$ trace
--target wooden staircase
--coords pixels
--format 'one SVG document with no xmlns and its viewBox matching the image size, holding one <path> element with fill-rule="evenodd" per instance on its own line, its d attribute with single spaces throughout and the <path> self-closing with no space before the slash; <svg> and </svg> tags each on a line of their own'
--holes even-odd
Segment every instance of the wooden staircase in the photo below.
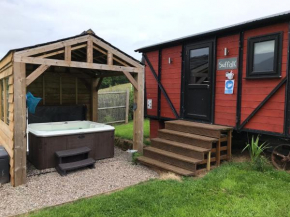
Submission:
<svg viewBox="0 0 290 217">
<path fill-rule="evenodd" d="M 209 170 L 212 165 L 220 166 L 221 160 L 229 160 L 231 157 L 231 147 L 232 127 L 199 123 L 180 120 L 176 120 L 174 121 L 169 121 L 165 122 L 165 129 L 160 129 L 158 132 L 158 138 L 151 139 L 151 146 L 145 147 L 144 150 L 143 156 L 138 157 L 138 161 L 143 164 L 152 167 L 165 171 L 169 171 L 184 176 L 194 176 L 198 170 L 205 169 Z"/>
</svg>

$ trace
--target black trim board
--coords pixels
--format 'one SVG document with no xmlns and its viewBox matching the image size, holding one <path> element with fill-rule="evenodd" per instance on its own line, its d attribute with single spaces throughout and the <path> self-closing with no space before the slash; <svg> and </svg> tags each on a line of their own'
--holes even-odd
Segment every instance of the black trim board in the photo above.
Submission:
<svg viewBox="0 0 290 217">
<path fill-rule="evenodd" d="M 290 110 L 289 112 L 290 106 L 289 98 L 290 96 L 290 81 L 289 77 L 290 69 L 290 22 L 289 20 L 288 29 L 288 47 L 287 56 L 288 54 L 287 61 L 287 66 L 286 73 L 287 81 L 285 91 L 285 106 L 284 111 L 285 111 L 284 115 L 285 119 L 284 124 L 284 133 L 286 136 L 290 136 L 289 128 L 290 126 Z"/>
<path fill-rule="evenodd" d="M 149 67 L 151 72 L 153 75 L 158 84 L 158 86 L 163 94 L 171 109 L 173 113 L 178 120 L 179 116 L 169 97 L 163 86 L 161 82 L 158 81 L 158 77 L 153 67 L 146 54 L 144 52 L 143 56 Z"/>
<path fill-rule="evenodd" d="M 240 122 L 241 118 L 241 105 L 242 89 L 242 85 L 243 67 L 243 55 L 244 37 L 244 32 L 240 32 L 239 41 L 239 54 L 238 59 L 239 63 L 238 70 L 238 80 L 237 93 L 237 97 L 236 114 L 236 128 L 239 129 Z"/>
</svg>

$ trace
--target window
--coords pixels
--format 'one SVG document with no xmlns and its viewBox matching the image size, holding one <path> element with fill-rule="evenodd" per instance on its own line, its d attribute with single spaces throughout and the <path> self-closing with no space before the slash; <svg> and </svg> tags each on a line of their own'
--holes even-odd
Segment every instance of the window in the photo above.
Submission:
<svg viewBox="0 0 290 217">
<path fill-rule="evenodd" d="M 277 33 L 273 34 L 250 38 L 248 40 L 247 68 L 247 78 L 266 78 L 280 77 L 281 73 L 281 64 L 282 42 L 282 33 Z"/>
<path fill-rule="evenodd" d="M 0 105 L 1 103 L 0 110 L 0 119 L 7 124 L 9 124 L 9 107 L 8 109 L 9 103 L 9 79 L 7 78 L 0 80 Z"/>
<path fill-rule="evenodd" d="M 3 80 L 0 80 L 0 95 L 1 93 L 0 100 L 1 105 L 0 110 L 0 117 L 3 122 L 4 120 L 4 89 Z"/>
</svg>

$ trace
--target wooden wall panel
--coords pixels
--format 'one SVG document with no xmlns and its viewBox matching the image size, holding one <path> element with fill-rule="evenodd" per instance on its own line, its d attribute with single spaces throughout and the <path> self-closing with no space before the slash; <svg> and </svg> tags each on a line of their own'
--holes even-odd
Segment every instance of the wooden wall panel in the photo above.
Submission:
<svg viewBox="0 0 290 217">
<path fill-rule="evenodd" d="M 182 62 L 181 58 L 182 46 L 181 45 L 168 48 L 162 49 L 161 73 L 161 82 L 170 99 L 178 114 L 180 114 L 180 105 L 181 83 L 181 73 L 182 75 L 181 68 Z M 176 118 L 170 107 L 163 94 L 161 94 L 161 117 L 172 118 Z M 170 57 L 172 61 L 170 65 L 168 61 L 168 60 Z"/>
<path fill-rule="evenodd" d="M 164 126 L 164 122 L 162 121 L 161 121 L 150 119 L 150 139 L 155 138 L 157 138 L 158 134 L 158 130 L 161 129 L 162 129 L 166 126 Z"/>
<path fill-rule="evenodd" d="M 286 75 L 287 65 L 288 38 L 288 23 L 283 23 L 274 25 L 255 29 L 251 30 L 245 31 L 244 38 L 243 66 L 242 94 L 241 113 L 241 122 L 247 118 L 248 116 L 278 84 Z M 281 73 L 282 78 L 259 79 L 255 79 L 251 80 L 246 78 L 247 54 L 247 42 L 248 38 L 256 36 L 260 36 L 276 32 L 283 32 L 282 66 Z M 283 133 L 284 118 L 285 98 L 285 84 L 258 112 L 245 126 L 244 128 L 274 132 L 279 133 Z"/>
<path fill-rule="evenodd" d="M 237 99 L 238 69 L 234 69 L 233 72 L 235 76 L 234 79 L 235 80 L 234 93 L 230 95 L 224 94 L 225 82 L 226 78 L 225 73 L 231 70 L 216 70 L 215 104 L 214 119 L 214 123 L 217 124 L 231 126 L 235 126 L 236 122 L 236 107 Z M 222 37 L 217 39 L 217 51 L 216 62 L 218 62 L 218 59 L 229 58 L 234 57 L 238 57 L 239 51 L 239 34 Z M 228 56 L 224 56 L 224 48 L 228 48 L 229 52 Z"/>
<path fill-rule="evenodd" d="M 152 99 L 152 109 L 147 109 L 147 115 L 156 116 L 157 116 L 158 98 L 158 84 L 153 75 L 149 67 L 146 62 L 145 72 L 146 90 L 146 95 L 147 99 Z M 146 54 L 154 69 L 158 76 L 158 51 L 152 51 L 154 52 L 150 52 L 146 53 Z M 145 102 L 146 106 L 147 108 L 147 102 Z"/>
<path fill-rule="evenodd" d="M 11 59 L 11 54 L 5 61 L 0 63 L 0 68 L 2 67 L 0 74 L 0 79 L 8 79 L 8 101 L 7 108 L 9 112 L 10 113 L 6 115 L 9 121 L 8 125 L 6 119 L 4 123 L 1 119 L 0 122 L 0 145 L 2 145 L 7 151 L 10 157 L 10 169 L 11 183 L 14 184 L 14 150 L 13 152 L 14 146 L 14 96 L 13 98 L 14 89 L 13 80 L 14 82 L 13 75 L 13 70 L 12 63 L 7 60 Z M 6 66 L 9 65 L 9 67 Z"/>
<path fill-rule="evenodd" d="M 87 107 L 87 119 L 90 120 L 91 116 L 90 112 L 91 110 L 91 93 L 83 81 L 84 78 L 90 84 L 90 78 L 82 72 L 75 72 L 71 74 L 60 71 L 61 72 L 55 71 L 55 72 L 49 69 L 43 73 L 43 74 L 27 87 L 27 91 L 30 91 L 34 96 L 42 98 L 40 105 L 86 105 Z M 31 69 L 27 74 L 31 73 Z M 81 76 L 81 79 L 77 78 Z"/>
</svg>

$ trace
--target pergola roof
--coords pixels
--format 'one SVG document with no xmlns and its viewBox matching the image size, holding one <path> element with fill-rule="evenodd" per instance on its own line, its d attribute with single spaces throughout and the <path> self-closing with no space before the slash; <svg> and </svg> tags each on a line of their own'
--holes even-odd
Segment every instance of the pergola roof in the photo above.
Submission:
<svg viewBox="0 0 290 217">
<path fill-rule="evenodd" d="M 5 56 L 0 60 L 0 62 L 12 52 L 17 52 L 22 51 L 39 47 L 49 45 L 51 44 L 60 42 L 72 39 L 77 38 L 81 36 L 88 35 L 90 35 L 103 42 L 109 46 L 115 49 L 121 53 L 125 55 L 135 61 L 142 65 L 144 64 L 133 57 L 124 52 L 111 44 L 102 38 L 96 35 L 93 30 L 89 29 L 90 30 L 85 31 L 80 34 L 73 36 L 57 40 L 44 43 L 34 45 L 20 48 L 13 49 L 9 50 Z"/>
</svg>

